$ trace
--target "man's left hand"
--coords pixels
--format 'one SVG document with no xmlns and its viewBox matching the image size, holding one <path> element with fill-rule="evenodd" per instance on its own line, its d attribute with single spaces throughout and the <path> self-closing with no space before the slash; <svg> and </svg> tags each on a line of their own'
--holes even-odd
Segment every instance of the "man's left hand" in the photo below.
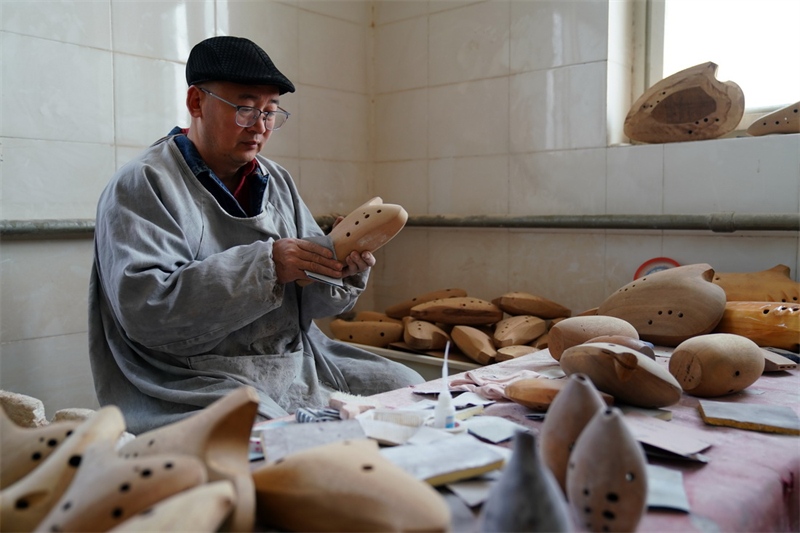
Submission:
<svg viewBox="0 0 800 533">
<path fill-rule="evenodd" d="M 375 258 L 371 252 L 367 251 L 362 252 L 352 251 L 344 260 L 345 267 L 342 271 L 342 277 L 348 277 L 362 272 L 375 265 L 376 261 Z"/>
</svg>

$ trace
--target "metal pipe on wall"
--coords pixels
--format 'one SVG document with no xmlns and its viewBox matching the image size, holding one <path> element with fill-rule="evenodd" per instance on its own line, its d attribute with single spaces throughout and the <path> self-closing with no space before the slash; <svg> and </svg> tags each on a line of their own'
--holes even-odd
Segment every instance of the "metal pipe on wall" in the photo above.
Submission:
<svg viewBox="0 0 800 533">
<path fill-rule="evenodd" d="M 699 215 L 675 214 L 651 215 L 627 214 L 609 215 L 549 215 L 541 216 L 485 215 L 466 216 L 460 215 L 409 215 L 406 227 L 441 228 L 514 228 L 543 229 L 550 228 L 595 230 L 599 229 L 648 230 L 685 230 L 708 231 L 716 233 L 732 233 L 738 231 L 800 231 L 800 213 L 743 214 L 732 212 L 723 212 Z M 0 220 L 0 238 L 7 240 L 33 240 L 79 238 L 91 238 L 94 232 L 95 222 L 91 219 L 59 219 L 55 220 Z M 325 229 L 331 228 L 335 215 L 323 215 L 315 219 Z"/>
</svg>

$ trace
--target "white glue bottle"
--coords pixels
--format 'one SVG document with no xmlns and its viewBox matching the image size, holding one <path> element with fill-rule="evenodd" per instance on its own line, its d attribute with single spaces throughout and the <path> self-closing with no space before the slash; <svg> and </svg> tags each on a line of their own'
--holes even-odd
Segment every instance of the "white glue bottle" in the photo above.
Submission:
<svg viewBox="0 0 800 533">
<path fill-rule="evenodd" d="M 442 368 L 442 389 L 438 397 L 434 413 L 434 427 L 438 428 L 449 429 L 455 428 L 455 408 L 453 404 L 451 395 L 447 379 L 449 374 L 447 365 L 450 341 L 447 341 L 444 354 L 444 362 Z"/>
</svg>

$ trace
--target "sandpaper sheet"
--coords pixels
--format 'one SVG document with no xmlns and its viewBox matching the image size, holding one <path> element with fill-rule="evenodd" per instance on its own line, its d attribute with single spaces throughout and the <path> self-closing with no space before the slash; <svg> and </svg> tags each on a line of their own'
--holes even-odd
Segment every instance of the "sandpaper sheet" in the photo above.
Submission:
<svg viewBox="0 0 800 533">
<path fill-rule="evenodd" d="M 710 425 L 725 426 L 748 430 L 795 435 L 800 435 L 800 418 L 794 410 L 787 406 L 743 403 L 739 402 L 722 402 L 706 400 L 700 400 L 698 410 L 705 423 Z"/>
</svg>

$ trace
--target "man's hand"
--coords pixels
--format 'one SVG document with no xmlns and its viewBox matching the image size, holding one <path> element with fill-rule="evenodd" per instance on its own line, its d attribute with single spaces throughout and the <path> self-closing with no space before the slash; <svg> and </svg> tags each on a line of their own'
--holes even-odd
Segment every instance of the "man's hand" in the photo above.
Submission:
<svg viewBox="0 0 800 533">
<path fill-rule="evenodd" d="M 360 265 L 354 258 L 351 265 L 349 256 L 347 265 L 333 259 L 333 252 L 325 247 L 315 243 L 299 239 L 289 238 L 274 240 L 272 253 L 275 264 L 278 282 L 283 284 L 302 279 L 308 279 L 304 271 L 308 271 L 339 279 L 344 276 L 353 274 L 345 273 L 352 268 L 357 269 L 366 264 L 366 260 L 362 259 Z M 371 263 L 374 264 L 374 257 Z"/>
<path fill-rule="evenodd" d="M 345 259 L 346 267 L 342 273 L 342 277 L 347 277 L 361 272 L 375 265 L 376 261 L 372 253 L 368 251 L 360 252 L 352 251 Z"/>
</svg>

